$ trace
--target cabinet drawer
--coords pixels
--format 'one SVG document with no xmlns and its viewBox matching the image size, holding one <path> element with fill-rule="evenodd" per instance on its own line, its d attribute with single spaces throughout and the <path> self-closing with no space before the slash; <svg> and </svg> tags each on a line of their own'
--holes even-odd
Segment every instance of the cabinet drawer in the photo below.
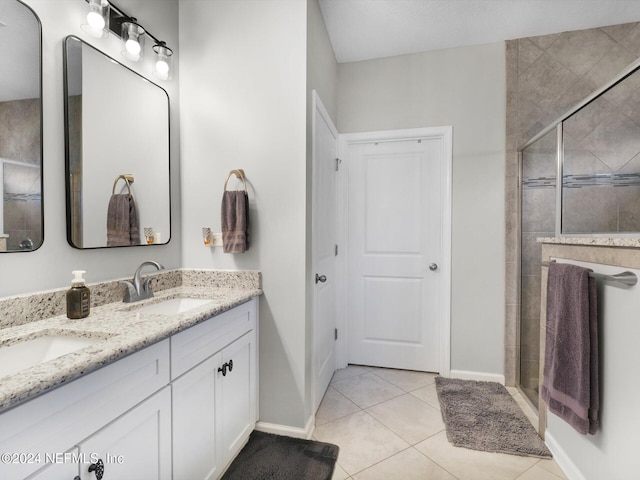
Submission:
<svg viewBox="0 0 640 480">
<path fill-rule="evenodd" d="M 246 333 L 256 328 L 256 311 L 257 299 L 252 300 L 214 317 L 175 335 L 171 339 L 171 378 L 175 379 Z"/>
<path fill-rule="evenodd" d="M 0 478 L 22 478 L 42 467 L 45 456 L 66 451 L 169 383 L 169 338 L 109 365 L 16 407 L 0 415 L 0 452 L 16 452 L 41 456 L 41 463 L 0 464 Z"/>
</svg>

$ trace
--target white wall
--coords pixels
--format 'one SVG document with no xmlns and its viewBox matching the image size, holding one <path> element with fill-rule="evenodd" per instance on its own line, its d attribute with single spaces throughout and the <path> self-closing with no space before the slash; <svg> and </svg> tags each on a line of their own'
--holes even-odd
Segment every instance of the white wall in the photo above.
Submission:
<svg viewBox="0 0 640 480">
<path fill-rule="evenodd" d="M 120 54 L 119 39 L 112 35 L 106 40 L 93 39 L 81 30 L 86 3 L 81 0 L 24 0 L 41 19 L 43 34 L 43 51 L 44 183 L 43 196 L 44 200 L 45 234 L 43 247 L 34 252 L 0 254 L 0 296 L 25 293 L 70 285 L 71 270 L 80 269 L 87 270 L 86 279 L 90 282 L 131 276 L 138 264 L 147 259 L 157 260 L 169 268 L 179 267 L 180 263 L 180 240 L 177 234 L 167 246 L 88 250 L 77 250 L 68 245 L 66 238 L 65 189 L 64 166 L 63 60 L 63 38 L 72 33 L 149 78 L 152 63 L 149 57 L 142 65 L 130 64 Z M 178 0 L 121 0 L 118 5 L 132 15 L 156 35 L 161 36 L 175 50 L 178 57 Z M 175 81 L 166 82 L 163 86 L 171 96 L 172 225 L 174 233 L 180 230 L 180 193 L 177 181 L 179 177 L 179 109 L 176 72 Z M 151 44 L 146 47 L 151 52 Z"/>
<path fill-rule="evenodd" d="M 308 418 L 306 403 L 308 361 L 306 343 L 306 184 L 306 84 L 307 3 L 297 0 L 214 0 L 180 0 L 181 86 L 182 173 L 183 263 L 186 268 L 257 269 L 262 271 L 264 294 L 260 300 L 260 421 L 302 428 Z M 234 255 L 224 254 L 221 248 L 203 247 L 200 228 L 209 227 L 220 232 L 220 202 L 227 173 L 234 168 L 244 168 L 249 188 L 252 244 L 248 252 Z M 235 180 L 230 180 L 229 189 L 239 186 Z"/>
<path fill-rule="evenodd" d="M 640 384 L 629 377 L 630 370 L 640 363 L 640 323 L 637 316 L 640 306 L 640 287 L 623 288 L 598 281 L 599 383 L 600 399 L 599 419 L 601 424 L 595 435 L 582 435 L 556 415 L 549 413 L 545 438 L 557 462 L 571 480 L 599 480 L 603 479 L 622 480 L 638 478 L 640 470 L 640 458 L 637 453 L 640 436 L 638 429 L 640 422 L 640 411 L 637 406 L 640 395 Z M 617 266 L 563 259 L 558 258 L 558 262 L 575 264 L 591 269 L 595 272 L 612 275 L 628 270 L 640 276 L 640 270 Z M 604 260 L 613 264 L 628 264 L 628 258 L 621 253 L 605 252 L 600 258 L 593 256 L 596 261 Z M 573 256 L 567 251 L 567 257 Z"/>
<path fill-rule="evenodd" d="M 338 131 L 342 133 L 447 125 L 453 126 L 452 298 L 451 369 L 503 375 L 504 365 L 504 185 L 505 131 L 505 55 L 503 42 L 487 45 L 452 49 L 351 63 L 338 64 Z"/>
<path fill-rule="evenodd" d="M 307 190 L 306 203 L 307 207 L 306 244 L 306 322 L 307 326 L 306 341 L 307 378 L 306 391 L 306 417 L 316 414 L 311 410 L 313 406 L 312 389 L 313 377 L 312 359 L 313 349 L 313 294 L 315 290 L 314 274 L 315 274 L 312 256 L 313 249 L 312 224 L 313 205 L 312 150 L 312 118 L 314 114 L 312 102 L 312 90 L 317 92 L 334 123 L 337 123 L 337 72 L 338 66 L 317 0 L 307 0 L 307 95 L 306 99 L 307 119 L 307 167 L 306 180 Z"/>
</svg>

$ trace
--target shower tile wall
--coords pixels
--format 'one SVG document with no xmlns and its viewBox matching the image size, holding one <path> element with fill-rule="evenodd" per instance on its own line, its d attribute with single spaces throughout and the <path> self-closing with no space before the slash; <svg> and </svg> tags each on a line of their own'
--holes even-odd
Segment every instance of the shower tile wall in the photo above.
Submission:
<svg viewBox="0 0 640 480">
<path fill-rule="evenodd" d="M 620 25 L 506 41 L 507 88 L 506 229 L 506 302 L 505 377 L 507 384 L 512 385 L 520 381 L 531 386 L 537 377 L 537 324 L 523 323 L 518 331 L 518 315 L 534 318 L 539 311 L 540 271 L 540 249 L 535 243 L 535 236 L 554 232 L 550 195 L 540 190 L 524 192 L 521 205 L 519 199 L 517 150 L 519 146 L 531 138 L 596 89 L 604 85 L 640 56 L 640 23 Z M 592 148 L 597 149 L 609 126 L 626 122 L 621 113 L 634 123 L 639 120 L 632 117 L 633 107 L 628 107 L 628 114 L 618 108 L 611 108 L 603 100 L 578 116 L 566 129 L 569 134 L 567 146 L 572 169 L 580 170 L 585 163 L 599 171 L 600 165 L 585 157 L 584 144 L 580 145 L 580 140 L 591 136 Z M 640 198 L 639 187 L 626 187 L 625 191 L 620 188 L 617 221 L 620 226 L 630 223 L 634 225 L 640 215 L 628 205 Z M 610 160 L 621 171 L 636 168 L 632 163 L 622 164 L 622 160 Z M 520 241 L 518 216 L 521 206 L 523 210 L 522 245 Z M 578 215 L 569 228 L 593 228 L 582 224 Z M 593 200 L 594 208 L 606 209 L 611 205 Z M 585 203 L 577 194 L 575 201 L 583 212 Z M 634 132 L 634 125 L 627 123 L 627 131 Z M 519 359 L 523 360 L 524 369 L 518 371 Z M 521 279 L 522 305 L 520 299 L 518 285 Z M 607 201 L 611 201 L 611 195 L 607 195 Z"/>
<path fill-rule="evenodd" d="M 569 234 L 618 232 L 640 232 L 640 71 L 630 76 L 566 121 L 564 127 L 565 176 L 580 176 L 578 182 L 568 179 L 563 198 L 563 233 Z M 592 184 L 576 188 L 568 183 L 585 183 Z"/>
<path fill-rule="evenodd" d="M 3 183 L 4 197 L 1 202 L 4 213 L 4 233 L 9 235 L 7 242 L 7 250 L 19 250 L 19 243 L 26 238 L 30 238 L 35 246 L 42 243 L 41 215 L 41 175 L 40 168 L 33 168 L 12 164 L 5 164 L 4 173 L 0 179 Z M 40 99 L 28 99 L 5 102 L 0 102 L 0 158 L 12 160 L 39 166 L 40 160 Z"/>
</svg>

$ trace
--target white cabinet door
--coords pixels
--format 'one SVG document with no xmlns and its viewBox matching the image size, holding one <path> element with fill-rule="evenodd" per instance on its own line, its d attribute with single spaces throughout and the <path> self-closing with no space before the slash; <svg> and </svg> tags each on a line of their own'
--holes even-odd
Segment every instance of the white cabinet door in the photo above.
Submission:
<svg viewBox="0 0 640 480">
<path fill-rule="evenodd" d="M 90 437 L 79 446 L 81 456 L 92 459 L 99 459 L 104 465 L 103 480 L 146 479 L 171 480 L 171 390 L 167 386 Z M 90 464 L 81 464 L 81 480 L 96 480 L 95 472 L 89 472 Z"/>
<path fill-rule="evenodd" d="M 244 445 L 249 435 L 254 428 L 257 417 L 256 412 L 256 384 L 255 377 L 257 369 L 256 356 L 256 336 L 255 331 L 251 331 L 237 340 L 222 351 L 222 366 L 227 365 L 226 375 L 221 372 L 217 372 L 217 379 L 220 383 L 219 394 L 219 409 L 220 446 L 219 451 L 221 464 L 226 464 L 231 458 L 235 456 Z"/>
<path fill-rule="evenodd" d="M 47 460 L 51 460 L 53 462 L 33 475 L 28 477 L 28 480 L 75 480 L 79 478 L 79 466 L 78 462 L 79 456 L 78 449 L 74 447 L 71 451 L 63 453 L 62 452 L 51 454 Z"/>
<path fill-rule="evenodd" d="M 217 400 L 217 370 L 222 363 L 222 354 L 218 353 L 194 368 L 173 382 L 172 388 L 173 440 L 173 479 L 208 480 L 216 478 L 220 472 L 220 466 L 216 452 L 216 419 L 215 415 Z"/>
</svg>

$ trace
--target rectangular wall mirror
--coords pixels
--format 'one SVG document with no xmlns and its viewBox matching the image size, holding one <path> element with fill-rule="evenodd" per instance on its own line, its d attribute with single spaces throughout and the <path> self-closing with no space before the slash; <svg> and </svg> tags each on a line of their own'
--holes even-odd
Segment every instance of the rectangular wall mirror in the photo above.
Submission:
<svg viewBox="0 0 640 480">
<path fill-rule="evenodd" d="M 30 8 L 16 0 L 0 0 L 0 61 L 2 65 L 0 72 L 0 196 L 2 203 L 0 210 L 0 252 L 22 252 L 34 250 L 41 246 L 44 236 L 42 198 L 42 137 L 41 26 L 38 18 Z"/>
<path fill-rule="evenodd" d="M 166 243 L 170 240 L 171 224 L 170 219 L 169 98 L 165 90 L 74 36 L 67 36 L 64 43 L 65 85 L 67 225 L 68 242 L 74 247 L 81 249 Z"/>
</svg>

